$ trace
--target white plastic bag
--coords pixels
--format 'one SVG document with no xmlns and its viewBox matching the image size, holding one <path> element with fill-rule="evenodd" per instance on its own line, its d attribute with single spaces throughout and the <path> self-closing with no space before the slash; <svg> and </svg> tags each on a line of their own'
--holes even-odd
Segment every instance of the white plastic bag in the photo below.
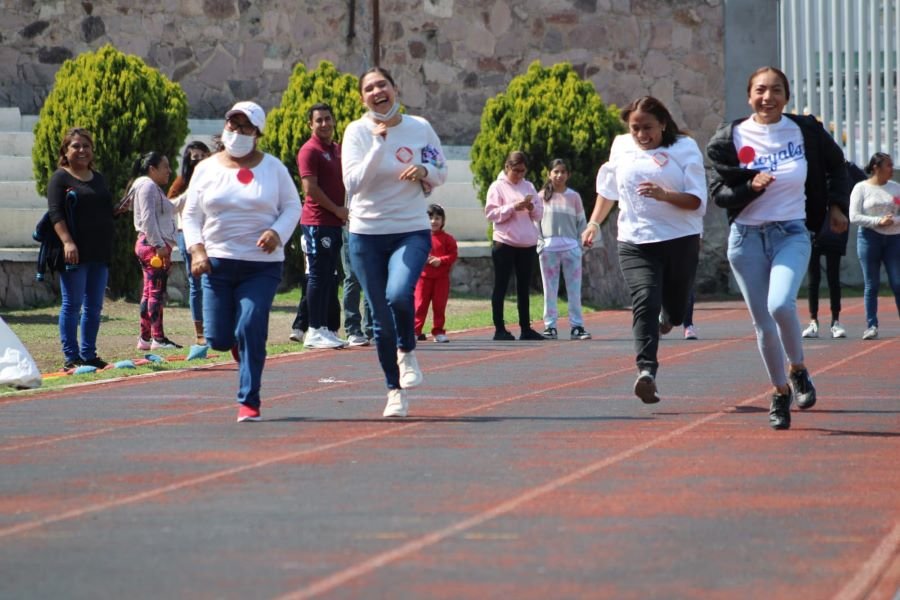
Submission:
<svg viewBox="0 0 900 600">
<path fill-rule="evenodd" d="M 0 385 L 13 385 L 18 387 L 31 388 L 41 387 L 42 382 L 41 375 L 35 362 L 20 340 L 0 317 Z"/>
</svg>

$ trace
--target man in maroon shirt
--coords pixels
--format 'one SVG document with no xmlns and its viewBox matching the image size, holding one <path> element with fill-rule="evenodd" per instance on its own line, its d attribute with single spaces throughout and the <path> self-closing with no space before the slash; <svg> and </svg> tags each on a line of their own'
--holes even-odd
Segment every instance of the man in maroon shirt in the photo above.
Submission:
<svg viewBox="0 0 900 600">
<path fill-rule="evenodd" d="M 345 189 L 343 183 L 339 144 L 334 141 L 335 126 L 331 106 L 318 102 L 308 110 L 308 122 L 313 134 L 298 152 L 297 161 L 304 194 L 304 200 L 300 224 L 305 241 L 309 271 L 307 286 L 307 299 L 309 311 L 309 328 L 304 340 L 304 346 L 312 348 L 342 348 L 346 343 L 328 329 L 328 313 L 329 303 L 335 301 L 337 292 L 337 273 L 342 243 L 342 226 L 348 219 L 349 211 L 345 204 Z"/>
</svg>

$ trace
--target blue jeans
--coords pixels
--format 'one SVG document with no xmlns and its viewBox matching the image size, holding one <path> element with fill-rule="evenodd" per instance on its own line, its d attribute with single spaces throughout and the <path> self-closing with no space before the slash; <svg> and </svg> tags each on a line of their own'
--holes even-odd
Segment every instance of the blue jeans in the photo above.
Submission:
<svg viewBox="0 0 900 600">
<path fill-rule="evenodd" d="M 397 362 L 397 349 L 412 351 L 416 346 L 414 327 L 414 290 L 431 248 L 431 234 L 429 230 L 393 234 L 373 235 L 351 233 L 349 237 L 349 248 L 352 265 L 360 281 L 373 313 L 373 330 L 379 361 L 384 372 L 388 389 L 400 389 L 399 368 Z"/>
<path fill-rule="evenodd" d="M 309 314 L 309 327 L 315 330 L 328 325 L 328 310 L 331 303 L 337 300 L 337 279 L 336 275 L 342 242 L 341 227 L 329 226 L 300 225 L 306 242 L 309 271 L 307 282 L 307 299 Z"/>
<path fill-rule="evenodd" d="M 189 290 L 189 307 L 193 322 L 202 322 L 203 318 L 202 288 L 200 278 L 192 276 L 191 269 L 191 256 L 186 247 L 183 232 L 182 230 L 178 230 L 176 239 L 178 247 L 183 258 Z"/>
<path fill-rule="evenodd" d="M 343 288 L 343 300 L 344 328 L 346 335 L 364 335 L 370 339 L 375 336 L 372 331 L 372 315 L 368 300 L 364 298 L 364 311 L 361 315 L 360 307 L 361 286 L 352 266 L 349 254 L 349 233 L 345 227 L 342 232 L 343 242 L 341 249 L 341 259 L 344 273 Z"/>
<path fill-rule="evenodd" d="M 731 224 L 727 254 L 733 273 L 750 312 L 755 328 L 760 352 L 772 384 L 777 387 L 786 386 L 785 353 L 791 364 L 802 364 L 804 360 L 800 323 L 797 313 L 796 302 L 799 289 L 808 267 L 811 250 L 810 235 L 803 220 L 764 223 L 758 226 Z"/>
<path fill-rule="evenodd" d="M 100 262 L 81 262 L 75 270 L 64 270 L 60 272 L 60 281 L 62 300 L 59 318 L 59 329 L 62 348 L 66 362 L 88 361 L 97 357 L 96 345 L 108 276 L 108 264 Z M 79 320 L 81 329 L 81 342 L 79 347 L 78 336 Z"/>
<path fill-rule="evenodd" d="M 248 261 L 209 257 L 211 272 L 202 275 L 204 332 L 208 344 L 214 349 L 221 351 L 228 350 L 237 345 L 239 356 L 239 387 L 237 402 L 256 408 L 260 407 L 260 391 L 262 374 L 266 356 L 266 346 L 270 313 L 274 297 L 282 276 L 283 263 Z"/>
<path fill-rule="evenodd" d="M 864 277 L 864 299 L 867 327 L 878 326 L 877 312 L 878 296 L 880 285 L 880 266 L 884 264 L 897 307 L 900 315 L 900 234 L 890 235 L 882 234 L 871 228 L 861 227 L 858 229 L 857 250 Z"/>
</svg>

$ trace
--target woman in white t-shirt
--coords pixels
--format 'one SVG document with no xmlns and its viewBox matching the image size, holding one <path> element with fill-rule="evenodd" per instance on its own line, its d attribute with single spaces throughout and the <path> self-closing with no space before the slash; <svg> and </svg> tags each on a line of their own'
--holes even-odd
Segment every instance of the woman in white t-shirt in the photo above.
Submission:
<svg viewBox="0 0 900 600">
<path fill-rule="evenodd" d="M 609 161 L 600 168 L 597 177 L 597 202 L 581 240 L 587 246 L 591 246 L 602 222 L 618 201 L 618 251 L 620 266 L 631 294 L 633 317 L 632 329 L 638 373 L 633 392 L 646 404 L 659 402 L 656 379 L 659 364 L 657 354 L 660 333 L 666 333 L 675 325 L 681 325 L 695 279 L 707 194 L 702 155 L 695 141 L 681 132 L 665 105 L 656 98 L 646 96 L 637 99 L 621 111 L 630 133 L 618 136 L 613 141 Z"/>
<path fill-rule="evenodd" d="M 384 373 L 388 391 L 384 417 L 405 417 L 408 413 L 408 401 L 405 390 L 422 384 L 423 377 L 415 356 L 416 338 L 414 328 L 414 294 L 416 285 L 431 249 L 431 226 L 427 211 L 426 193 L 443 182 L 448 174 L 439 138 L 425 118 L 401 114 L 394 82 L 387 70 L 375 66 L 360 77 L 359 84 L 361 99 L 368 111 L 363 117 L 349 124 L 343 134 L 342 161 L 344 185 L 350 198 L 349 253 L 353 267 L 372 309 L 374 337 L 379 361 Z"/>
<path fill-rule="evenodd" d="M 894 165 L 890 155 L 880 152 L 873 155 L 865 169 L 870 178 L 857 184 L 852 190 L 850 198 L 850 221 L 858 225 L 857 250 L 864 278 L 864 298 L 867 326 L 862 339 L 876 339 L 878 335 L 877 307 L 880 284 L 880 270 L 883 263 L 900 315 L 900 217 L 900 184 L 892 180 Z"/>
<path fill-rule="evenodd" d="M 772 429 L 789 429 L 791 420 L 790 406 L 794 398 L 801 409 L 811 408 L 816 403 L 816 391 L 805 365 L 800 324 L 796 307 L 798 291 L 808 267 L 811 250 L 810 232 L 819 232 L 827 218 L 834 233 L 846 231 L 848 177 L 841 149 L 815 118 L 782 113 L 790 97 L 788 78 L 776 67 L 761 67 L 747 81 L 748 102 L 753 111 L 751 117 L 723 124 L 708 143 L 707 152 L 712 168 L 710 172 L 710 192 L 717 205 L 726 209 L 731 226 L 727 250 L 730 266 L 750 312 L 756 332 L 759 349 L 774 389 L 769 414 Z M 785 354 L 790 365 L 788 374 L 785 368 Z"/>
<path fill-rule="evenodd" d="M 284 242 L 289 240 L 300 219 L 301 205 L 297 188 L 287 169 L 279 159 L 258 149 L 257 144 L 265 125 L 265 114 L 260 105 L 242 100 L 227 112 L 222 138 L 225 149 L 198 163 L 192 177 L 182 218 L 185 242 L 191 254 L 191 271 L 194 276 L 202 276 L 203 298 L 203 321 L 207 343 L 215 350 L 231 350 L 239 364 L 238 422 L 261 420 L 260 387 L 266 352 L 269 316 L 275 293 L 281 280 L 284 257 Z"/>
</svg>

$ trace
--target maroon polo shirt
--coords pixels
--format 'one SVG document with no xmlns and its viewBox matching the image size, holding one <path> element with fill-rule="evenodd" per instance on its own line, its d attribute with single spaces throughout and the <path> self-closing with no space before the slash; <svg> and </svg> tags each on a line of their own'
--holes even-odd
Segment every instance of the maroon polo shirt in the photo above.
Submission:
<svg viewBox="0 0 900 600">
<path fill-rule="evenodd" d="M 313 135 L 300 149 L 297 156 L 298 171 L 301 177 L 313 176 L 317 178 L 318 185 L 333 203 L 339 206 L 345 206 L 345 190 L 342 178 L 342 169 L 340 155 L 340 145 L 334 142 L 328 145 L 324 144 L 317 136 Z M 319 226 L 342 226 L 343 222 L 335 215 L 321 206 L 311 196 L 307 195 L 304 200 L 300 224 Z"/>
</svg>

